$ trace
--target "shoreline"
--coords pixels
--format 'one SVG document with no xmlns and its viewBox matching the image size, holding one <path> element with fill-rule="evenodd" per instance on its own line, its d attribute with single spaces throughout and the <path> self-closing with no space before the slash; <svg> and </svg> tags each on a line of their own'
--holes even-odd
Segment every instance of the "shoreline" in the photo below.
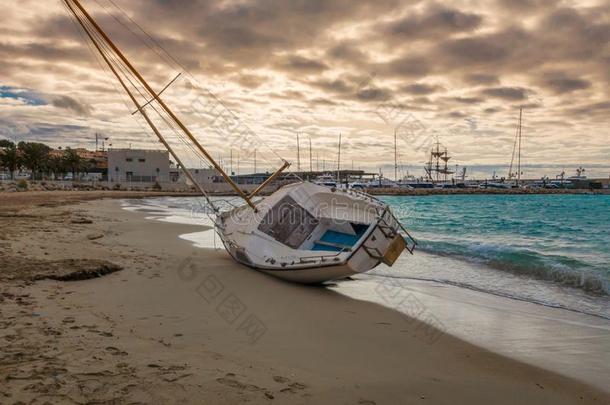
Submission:
<svg viewBox="0 0 610 405">
<path fill-rule="evenodd" d="M 21 207 L 12 218 L 0 218 L 11 225 L 0 250 L 4 257 L 20 255 L 31 260 L 58 260 L 62 258 L 105 258 L 123 267 L 122 271 L 98 279 L 65 283 L 52 281 L 3 283 L 2 312 L 9 314 L 6 336 L 20 336 L 10 341 L 6 352 L 34 357 L 44 355 L 46 368 L 24 361 L 8 362 L 3 356 L 0 366 L 11 378 L 0 390 L 11 401 L 72 396 L 86 400 L 151 401 L 167 400 L 198 403 L 205 399 L 218 404 L 247 400 L 257 403 L 400 403 L 425 399 L 435 403 L 514 403 L 518 391 L 520 403 L 600 403 L 610 395 L 586 384 L 497 355 L 446 334 L 432 345 L 415 332 L 427 326 L 411 317 L 406 325 L 404 315 L 376 304 L 351 299 L 325 288 L 288 284 L 235 264 L 224 252 L 196 248 L 178 236 L 206 228 L 144 219 L 150 214 L 124 211 L 116 200 L 93 201 L 67 206 L 46 200 L 43 207 Z M 254 341 L 243 324 L 246 319 L 261 321 L 265 332 Z M 228 300 L 243 310 L 236 319 L 220 305 Z M 73 216 L 91 219 L 91 223 L 72 223 Z M 54 375 L 62 377 L 63 385 L 54 385 Z M 29 391 L 20 390 L 36 381 L 40 383 Z M 102 238 L 88 239 L 97 232 Z M 73 391 L 79 384 L 87 389 Z M 208 294 L 217 290 L 218 297 Z"/>
</svg>

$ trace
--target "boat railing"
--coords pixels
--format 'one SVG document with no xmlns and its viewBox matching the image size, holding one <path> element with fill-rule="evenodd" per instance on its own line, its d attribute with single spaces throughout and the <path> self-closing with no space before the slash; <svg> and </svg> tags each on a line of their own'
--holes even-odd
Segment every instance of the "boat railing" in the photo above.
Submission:
<svg viewBox="0 0 610 405">
<path fill-rule="evenodd" d="M 397 224 L 399 228 L 399 232 L 405 240 L 406 246 L 407 251 L 412 254 L 418 244 L 416 240 L 392 212 L 389 207 L 386 206 L 383 210 L 381 214 L 379 215 L 380 219 L 378 225 L 382 222 L 384 223 L 386 227 L 393 229 L 392 225 L 388 224 L 385 219 L 387 213 L 392 217 L 393 221 Z"/>
<path fill-rule="evenodd" d="M 345 253 L 349 253 L 352 249 L 342 249 L 339 251 L 322 254 L 313 254 L 305 256 L 298 256 L 279 258 L 259 255 L 250 249 L 245 249 L 248 254 L 261 260 L 273 264 L 277 263 L 286 265 L 291 264 L 313 264 L 318 263 L 322 265 L 331 262 L 340 262 L 342 258 L 339 256 Z M 396 227 L 391 225 L 387 222 L 386 217 L 389 214 L 400 229 L 398 233 L 405 239 L 407 251 L 412 255 L 417 243 L 408 231 L 392 213 L 388 206 L 381 209 L 376 209 L 375 214 L 376 215 L 375 222 L 376 227 L 382 227 L 389 228 L 395 231 Z M 375 227 L 363 236 L 363 240 L 362 244 L 366 242 L 374 230 Z M 238 246 L 233 240 L 226 238 L 230 245 Z M 282 259 L 286 259 L 286 262 L 282 262 Z"/>
</svg>

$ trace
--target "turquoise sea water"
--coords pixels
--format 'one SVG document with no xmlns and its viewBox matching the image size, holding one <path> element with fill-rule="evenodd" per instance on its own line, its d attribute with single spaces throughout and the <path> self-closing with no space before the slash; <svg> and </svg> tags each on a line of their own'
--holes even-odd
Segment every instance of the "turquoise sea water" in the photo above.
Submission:
<svg viewBox="0 0 610 405">
<path fill-rule="evenodd" d="M 419 250 L 437 255 L 443 255 L 481 263 L 493 268 L 536 278 L 557 282 L 600 294 L 610 294 L 610 195 L 459 195 L 454 196 L 404 197 L 386 197 L 382 199 L 391 205 L 396 215 L 414 234 L 419 242 Z"/>
<path fill-rule="evenodd" d="M 600 294 L 610 294 L 610 195 L 460 195 L 454 196 L 404 197 L 386 197 L 382 199 L 391 205 L 396 215 L 415 235 L 419 242 L 420 250 L 434 254 L 451 256 L 461 259 L 483 263 L 493 268 L 565 284 Z"/>
</svg>

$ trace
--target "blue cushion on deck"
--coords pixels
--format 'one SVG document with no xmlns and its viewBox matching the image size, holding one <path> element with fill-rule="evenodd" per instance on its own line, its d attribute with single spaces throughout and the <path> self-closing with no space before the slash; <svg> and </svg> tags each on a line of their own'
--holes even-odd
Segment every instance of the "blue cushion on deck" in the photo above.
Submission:
<svg viewBox="0 0 610 405">
<path fill-rule="evenodd" d="M 333 243 L 343 245 L 350 247 L 354 246 L 359 239 L 360 239 L 361 235 L 353 235 L 335 231 L 329 230 L 320 238 L 320 241 L 329 243 Z M 317 251 L 341 251 L 340 247 L 329 246 L 315 243 L 312 250 Z"/>
</svg>

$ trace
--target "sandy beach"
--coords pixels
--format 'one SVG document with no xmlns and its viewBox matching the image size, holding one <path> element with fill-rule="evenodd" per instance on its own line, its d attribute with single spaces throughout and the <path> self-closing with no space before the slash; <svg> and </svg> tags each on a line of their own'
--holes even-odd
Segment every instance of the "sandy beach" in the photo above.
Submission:
<svg viewBox="0 0 610 405">
<path fill-rule="evenodd" d="M 204 229 L 197 226 L 168 223 L 146 219 L 151 212 L 122 210 L 120 198 L 136 198 L 139 194 L 86 193 L 36 193 L 0 194 L 0 284 L 0 404 L 28 403 L 132 403 L 232 404 L 236 403 L 327 404 L 599 404 L 610 403 L 610 394 L 580 381 L 498 355 L 444 333 L 440 334 L 431 326 L 374 303 L 352 299 L 329 288 L 301 286 L 280 281 L 235 264 L 223 250 L 198 249 L 178 236 Z"/>
</svg>

